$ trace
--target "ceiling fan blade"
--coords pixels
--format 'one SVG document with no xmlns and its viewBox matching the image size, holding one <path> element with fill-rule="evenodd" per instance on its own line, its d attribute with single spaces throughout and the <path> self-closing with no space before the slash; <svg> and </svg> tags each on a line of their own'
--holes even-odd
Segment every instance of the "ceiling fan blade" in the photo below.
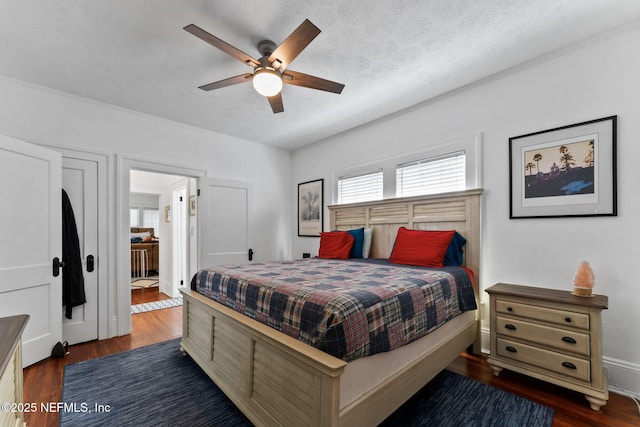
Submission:
<svg viewBox="0 0 640 427">
<path fill-rule="evenodd" d="M 277 69 L 284 70 L 320 32 L 320 29 L 317 27 L 307 19 L 288 36 L 273 52 L 268 59 L 271 64 Z"/>
<path fill-rule="evenodd" d="M 239 75 L 215 82 L 200 86 L 198 87 L 203 90 L 208 91 L 225 87 L 241 83 L 248 81 L 252 78 L 253 74 L 249 73 Z"/>
<path fill-rule="evenodd" d="M 261 65 L 259 61 L 224 41 L 193 24 L 190 24 L 184 27 L 184 30 L 199 38 L 226 53 L 236 59 L 246 64 L 255 68 Z"/>
<path fill-rule="evenodd" d="M 269 103 L 273 111 L 273 113 L 277 113 L 284 112 L 283 103 L 281 92 L 277 94 L 268 98 Z"/>
<path fill-rule="evenodd" d="M 287 70 L 282 75 L 282 79 L 283 83 L 315 89 L 340 94 L 345 86 L 346 85 L 310 75 L 291 70 Z"/>
</svg>

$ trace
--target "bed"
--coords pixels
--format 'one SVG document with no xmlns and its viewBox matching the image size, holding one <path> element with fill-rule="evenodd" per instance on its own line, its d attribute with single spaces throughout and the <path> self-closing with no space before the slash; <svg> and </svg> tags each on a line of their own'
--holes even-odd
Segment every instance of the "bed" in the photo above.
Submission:
<svg viewBox="0 0 640 427">
<path fill-rule="evenodd" d="M 181 349 L 190 355 L 248 418 L 256 425 L 371 426 L 381 422 L 469 346 L 479 353 L 479 310 L 466 311 L 422 338 L 396 349 L 354 359 L 336 357 L 242 314 L 236 310 L 191 290 L 183 290 L 183 335 Z M 361 227 L 374 228 L 370 255 L 374 258 L 389 258 L 398 230 L 402 227 L 415 230 L 456 230 L 466 238 L 464 265 L 475 274 L 474 298 L 478 301 L 480 230 L 479 223 L 481 189 L 442 195 L 386 200 L 329 207 L 331 230 L 351 230 Z"/>
<path fill-rule="evenodd" d="M 150 273 L 157 273 L 159 269 L 159 243 L 154 234 L 154 228 L 131 227 L 130 231 L 131 241 L 131 273 L 132 277 L 145 278 Z"/>
</svg>

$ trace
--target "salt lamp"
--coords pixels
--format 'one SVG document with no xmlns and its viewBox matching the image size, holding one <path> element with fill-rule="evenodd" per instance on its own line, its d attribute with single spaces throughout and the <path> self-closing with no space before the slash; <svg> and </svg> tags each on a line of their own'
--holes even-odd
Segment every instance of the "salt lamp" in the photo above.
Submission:
<svg viewBox="0 0 640 427">
<path fill-rule="evenodd" d="M 593 296 L 592 291 L 595 281 L 594 274 L 588 262 L 583 260 L 580 264 L 574 276 L 573 283 L 574 281 L 574 289 L 572 294 L 579 296 L 589 297 Z"/>
</svg>

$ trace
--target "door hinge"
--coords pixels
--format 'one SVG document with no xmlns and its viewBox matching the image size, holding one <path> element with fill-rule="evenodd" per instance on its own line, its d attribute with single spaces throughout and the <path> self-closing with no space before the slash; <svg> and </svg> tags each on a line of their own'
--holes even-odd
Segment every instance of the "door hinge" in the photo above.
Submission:
<svg viewBox="0 0 640 427">
<path fill-rule="evenodd" d="M 197 189 L 197 196 L 200 196 L 200 189 Z"/>
</svg>

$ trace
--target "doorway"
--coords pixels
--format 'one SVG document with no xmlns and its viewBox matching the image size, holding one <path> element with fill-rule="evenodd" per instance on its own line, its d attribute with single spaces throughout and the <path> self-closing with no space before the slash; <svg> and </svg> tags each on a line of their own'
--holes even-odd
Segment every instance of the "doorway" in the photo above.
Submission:
<svg viewBox="0 0 640 427">
<path fill-rule="evenodd" d="M 131 170 L 176 175 L 198 179 L 205 176 L 205 171 L 197 169 L 128 158 L 119 156 L 116 161 L 117 177 L 117 186 L 116 190 L 117 198 L 117 233 L 115 247 L 117 247 L 116 260 L 118 268 L 117 277 L 118 287 L 116 307 L 116 321 L 117 335 L 126 335 L 131 333 L 131 300 L 130 241 L 131 237 L 129 205 L 130 191 L 130 174 Z M 190 248 L 197 248 L 198 233 L 190 229 Z M 195 273 L 197 264 L 197 256 L 191 256 L 188 260 L 190 271 Z M 164 205 L 161 209 L 161 222 L 164 221 Z M 197 254 L 197 249 L 190 249 L 193 254 Z"/>
<path fill-rule="evenodd" d="M 189 231 L 195 229 L 196 215 L 189 210 L 189 195 L 196 195 L 196 180 L 187 176 L 131 169 L 129 189 L 131 277 L 131 297 L 132 313 L 137 313 L 181 305 L 179 287 L 185 286 L 190 269 L 189 259 L 197 260 L 196 243 L 191 241 L 196 239 L 196 234 Z"/>
</svg>

